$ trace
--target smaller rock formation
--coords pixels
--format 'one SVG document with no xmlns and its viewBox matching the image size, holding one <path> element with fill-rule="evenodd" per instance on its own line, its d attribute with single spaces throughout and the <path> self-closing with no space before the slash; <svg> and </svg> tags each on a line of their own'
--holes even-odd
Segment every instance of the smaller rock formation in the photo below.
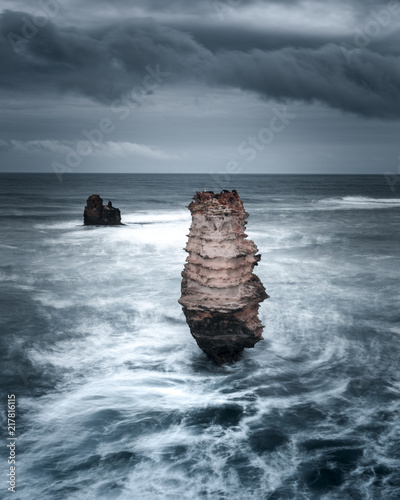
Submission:
<svg viewBox="0 0 400 500">
<path fill-rule="evenodd" d="M 263 327 L 258 317 L 259 304 L 268 297 L 264 287 L 253 271 L 261 257 L 255 244 L 246 238 L 244 231 L 248 214 L 244 209 L 243 203 L 235 189 L 231 192 L 225 190 L 218 195 L 211 192 L 197 192 L 188 208 L 193 216 L 187 245 L 185 249 L 188 253 L 181 287 L 182 295 L 179 300 L 192 334 L 200 348 L 215 361 L 220 364 L 237 360 L 244 348 L 251 348 L 262 339 Z"/>
<path fill-rule="evenodd" d="M 111 200 L 108 203 L 108 205 L 103 205 L 103 200 L 99 195 L 95 194 L 90 196 L 87 200 L 87 204 L 84 211 L 84 225 L 121 225 L 121 214 L 119 209 L 112 206 Z"/>
</svg>

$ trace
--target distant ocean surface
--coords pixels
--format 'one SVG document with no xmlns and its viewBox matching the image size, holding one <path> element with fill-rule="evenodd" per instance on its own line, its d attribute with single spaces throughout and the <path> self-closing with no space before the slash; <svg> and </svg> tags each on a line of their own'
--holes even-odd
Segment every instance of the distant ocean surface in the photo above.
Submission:
<svg viewBox="0 0 400 500">
<path fill-rule="evenodd" d="M 233 176 L 218 190 L 236 188 L 250 215 L 246 232 L 257 245 L 263 258 L 255 270 L 271 297 L 260 308 L 265 340 L 245 352 L 240 363 L 217 368 L 199 349 L 190 334 L 178 301 L 191 213 L 186 208 L 196 190 L 217 189 L 210 175 L 65 175 L 61 184 L 54 175 L 1 174 L 1 211 L 0 275 L 1 313 L 1 428 L 2 436 L 0 497 L 27 500 L 95 500 L 99 499 L 160 500 L 400 499 L 400 192 L 391 192 L 383 176 Z M 17 494 L 6 492 L 6 416 L 7 392 L 17 396 Z M 83 227 L 83 209 L 90 194 L 98 194 L 122 211 L 122 227 Z"/>
</svg>

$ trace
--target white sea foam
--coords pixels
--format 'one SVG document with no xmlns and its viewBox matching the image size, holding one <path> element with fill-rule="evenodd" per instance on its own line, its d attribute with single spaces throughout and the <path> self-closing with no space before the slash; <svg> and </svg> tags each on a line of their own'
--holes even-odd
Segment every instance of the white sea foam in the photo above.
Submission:
<svg viewBox="0 0 400 500">
<path fill-rule="evenodd" d="M 62 221 L 55 223 L 46 223 L 35 224 L 34 226 L 36 229 L 48 231 L 55 230 L 68 230 L 83 226 L 83 220 L 81 224 L 76 220 L 72 221 Z"/>
<path fill-rule="evenodd" d="M 162 211 L 158 212 L 154 211 L 150 212 L 135 212 L 123 214 L 123 223 L 130 224 L 144 224 L 163 223 L 167 223 L 179 221 L 183 221 L 190 224 L 190 215 L 187 210 L 183 210 L 178 212 L 173 211 L 169 212 Z"/>
<path fill-rule="evenodd" d="M 261 498 L 340 498 L 319 482 L 325 471 L 342 481 L 336 492 L 344 499 L 346 491 L 355 491 L 365 499 L 378 490 L 384 499 L 393 497 L 395 475 L 390 471 L 380 480 L 378 464 L 397 471 L 398 390 L 397 268 L 386 258 L 398 249 L 393 239 L 383 253 L 374 239 L 374 245 L 357 241 L 352 230 L 337 220 L 310 218 L 299 210 L 282 218 L 270 215 L 264 207 L 249 220 L 249 234 L 264 255 L 256 270 L 271 297 L 260 308 L 265 340 L 244 353 L 240 363 L 218 368 L 207 359 L 192 338 L 178 302 L 190 217 L 188 211 L 126 213 L 127 226 L 85 228 L 69 221 L 34 228 L 47 232 L 29 246 L 29 266 L 11 268 L 12 292 L 29 294 L 29 322 L 22 320 L 19 341 L 26 364 L 17 364 L 28 384 L 18 402 L 24 425 L 18 460 L 21 498 L 116 499 L 166 500 L 204 498 L 257 500 Z M 390 204 L 343 197 L 308 204 L 310 210 Z M 45 395 L 28 392 L 43 382 Z M 363 452 L 351 461 L 351 450 L 358 448 Z M 331 252 L 328 263 L 317 249 Z"/>
<path fill-rule="evenodd" d="M 323 199 L 318 202 L 318 204 L 327 206 L 326 208 L 330 207 L 331 208 L 347 208 L 345 209 L 353 208 L 357 209 L 386 208 L 390 208 L 400 206 L 400 198 L 377 198 L 358 196 L 345 196 L 343 197 L 336 197 Z"/>
</svg>

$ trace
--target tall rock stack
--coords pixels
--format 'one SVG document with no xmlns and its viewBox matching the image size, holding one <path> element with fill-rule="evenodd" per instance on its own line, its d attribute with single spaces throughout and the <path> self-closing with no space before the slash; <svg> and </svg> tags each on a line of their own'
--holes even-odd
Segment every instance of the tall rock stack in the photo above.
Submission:
<svg viewBox="0 0 400 500">
<path fill-rule="evenodd" d="M 90 196 L 87 200 L 87 204 L 84 210 L 84 225 L 121 225 L 121 214 L 119 209 L 112 206 L 112 202 L 110 200 L 107 205 L 103 205 L 103 199 L 99 195 L 95 194 Z"/>
<path fill-rule="evenodd" d="M 191 212 L 192 218 L 188 242 L 185 249 L 188 253 L 187 262 L 182 273 L 182 294 L 179 300 L 192 334 L 201 349 L 219 364 L 236 361 L 243 349 L 252 347 L 261 340 L 263 327 L 258 317 L 259 304 L 268 297 L 262 283 L 253 271 L 261 257 L 255 244 L 246 238 L 244 231 L 248 214 L 244 209 L 243 202 L 235 190 L 231 192 L 225 190 L 218 195 L 211 192 L 197 192 L 188 208 Z"/>
</svg>

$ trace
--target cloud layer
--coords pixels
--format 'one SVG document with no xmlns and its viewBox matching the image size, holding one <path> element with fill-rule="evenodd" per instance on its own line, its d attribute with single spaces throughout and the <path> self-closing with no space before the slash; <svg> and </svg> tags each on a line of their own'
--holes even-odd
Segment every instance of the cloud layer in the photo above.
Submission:
<svg viewBox="0 0 400 500">
<path fill-rule="evenodd" d="M 217 88 L 237 88 L 257 94 L 260 98 L 287 101 L 319 102 L 343 111 L 371 117 L 400 118 L 400 73 L 397 22 L 400 17 L 392 14 L 389 20 L 380 10 L 388 5 L 374 2 L 376 19 L 366 10 L 368 3 L 352 2 L 353 12 L 358 14 L 359 28 L 342 36 L 339 29 L 328 34 L 307 32 L 307 26 L 302 30 L 287 32 L 281 27 L 278 35 L 271 26 L 263 35 L 259 28 L 232 23 L 209 24 L 198 21 L 170 23 L 147 17 L 106 22 L 105 20 L 97 26 L 62 26 L 50 21 L 43 27 L 30 26 L 32 15 L 26 12 L 4 11 L 0 16 L 0 55 L 2 62 L 0 89 L 13 94 L 31 93 L 38 96 L 59 93 L 85 96 L 97 101 L 110 104 L 128 93 L 139 101 L 141 92 L 150 92 L 161 83 L 149 77 L 149 67 L 155 72 L 157 67 L 169 77 L 162 78 L 163 84 L 177 87 L 194 82 Z M 165 3 L 154 0 L 150 4 L 137 2 L 136 7 L 165 10 Z M 191 13 L 206 7 L 203 3 L 188 2 L 186 9 Z M 170 13 L 183 4 L 177 0 L 168 5 Z M 122 10 L 126 4 L 121 1 L 115 5 Z M 256 5 L 263 7 L 261 2 L 251 2 Z M 300 4 L 295 1 L 286 4 Z M 243 8 L 239 2 L 237 9 Z"/>
<path fill-rule="evenodd" d="M 93 144 L 88 141 L 68 141 L 46 140 L 20 141 L 22 140 L 4 140 L 0 139 L 0 151 L 10 152 L 10 151 L 26 153 L 47 153 L 59 155 L 66 155 L 72 150 L 74 151 L 82 149 L 86 152 L 90 152 L 91 155 L 99 155 L 105 157 L 119 157 L 136 156 L 146 158 L 159 160 L 176 159 L 177 157 L 152 146 L 127 142 L 106 141 Z"/>
</svg>

